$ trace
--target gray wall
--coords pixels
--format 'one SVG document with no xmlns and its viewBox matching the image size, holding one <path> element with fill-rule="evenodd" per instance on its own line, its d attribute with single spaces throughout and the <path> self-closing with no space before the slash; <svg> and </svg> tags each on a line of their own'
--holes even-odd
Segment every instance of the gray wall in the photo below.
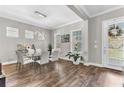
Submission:
<svg viewBox="0 0 124 93">
<path fill-rule="evenodd" d="M 104 20 L 111 19 L 119 17 L 124 16 L 124 8 L 122 8 L 105 14 L 103 15 L 92 18 L 91 17 L 88 21 L 88 49 L 89 53 L 88 56 L 89 54 L 88 58 L 89 60 L 87 61 L 101 64 L 102 62 L 102 23 Z M 98 48 L 94 48 L 94 46 L 95 42 L 93 41 L 97 41 Z"/>
<path fill-rule="evenodd" d="M 3 61 L 1 62 L 12 61 L 16 59 L 16 57 L 15 52 L 17 44 L 18 44 L 22 43 L 21 44 L 25 43 L 28 44 L 26 43 L 31 44 L 35 44 L 36 48 L 40 48 L 44 51 L 46 50 L 47 52 L 47 48 L 49 41 L 50 43 L 51 38 L 50 40 L 51 37 L 50 36 L 51 32 L 45 29 L 38 27 L 26 24 L 11 20 L 3 18 L 0 18 L 0 59 Z M 41 31 L 42 33 L 42 30 L 45 34 L 45 40 L 43 40 L 39 41 L 37 38 L 37 36 L 35 36 L 35 38 L 31 40 L 32 39 L 25 39 L 25 30 L 36 31 Z M 6 28 L 7 26 L 12 27 L 18 28 L 19 30 L 19 38 L 14 38 L 6 37 Z"/>
</svg>

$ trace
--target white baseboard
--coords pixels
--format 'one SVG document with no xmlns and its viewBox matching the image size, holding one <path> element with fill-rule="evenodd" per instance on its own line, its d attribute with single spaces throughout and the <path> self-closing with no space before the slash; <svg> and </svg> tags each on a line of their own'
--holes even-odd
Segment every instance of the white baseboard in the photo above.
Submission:
<svg viewBox="0 0 124 93">
<path fill-rule="evenodd" d="M 94 63 L 95 62 L 88 62 L 83 64 L 87 66 L 91 65 L 99 67 L 103 67 L 113 69 L 117 70 L 122 71 L 122 68 L 120 67 L 115 67 L 106 65 Z"/>
<path fill-rule="evenodd" d="M 13 61 L 2 62 L 2 65 L 13 64 L 13 63 L 17 63 L 17 61 L 15 60 Z"/>
<path fill-rule="evenodd" d="M 105 67 L 101 64 L 99 64 L 91 62 L 88 62 L 83 64 L 87 66 L 91 65 L 101 67 Z"/>
<path fill-rule="evenodd" d="M 92 62 L 85 62 L 87 63 L 82 63 L 87 66 L 91 65 L 99 67 L 104 67 L 112 69 L 118 70 L 122 71 L 122 69 L 120 68 L 109 66 L 104 66 L 104 65 Z M 3 62 L 2 65 L 13 64 L 13 63 L 17 63 L 17 61 L 15 60 L 13 61 L 11 61 Z M 64 58 L 62 59 L 66 59 L 66 60 L 68 59 Z M 70 61 L 70 60 L 69 59 L 69 61 Z"/>
<path fill-rule="evenodd" d="M 107 65 L 105 66 L 104 67 L 117 70 L 122 71 L 123 71 L 122 67 L 112 66 Z"/>
</svg>

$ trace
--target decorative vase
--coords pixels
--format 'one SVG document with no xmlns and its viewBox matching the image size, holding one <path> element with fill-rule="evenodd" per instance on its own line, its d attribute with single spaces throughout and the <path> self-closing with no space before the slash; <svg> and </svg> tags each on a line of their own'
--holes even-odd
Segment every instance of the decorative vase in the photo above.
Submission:
<svg viewBox="0 0 124 93">
<path fill-rule="evenodd" d="M 78 65 L 79 65 L 80 61 L 79 59 L 75 61 L 73 59 L 73 64 Z"/>
</svg>

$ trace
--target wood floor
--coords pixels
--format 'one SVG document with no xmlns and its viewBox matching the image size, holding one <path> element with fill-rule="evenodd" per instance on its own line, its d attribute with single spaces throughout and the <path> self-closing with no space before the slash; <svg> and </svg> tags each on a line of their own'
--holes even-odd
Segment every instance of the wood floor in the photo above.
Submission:
<svg viewBox="0 0 124 93">
<path fill-rule="evenodd" d="M 72 62 L 69 62 L 61 60 L 61 61 L 56 62 L 52 62 L 46 65 L 46 67 L 42 68 L 42 72 L 40 72 L 40 69 L 34 70 L 34 68 L 30 68 L 29 65 L 26 65 L 24 71 L 20 72 L 17 70 L 16 69 L 16 65 L 14 64 L 8 65 L 4 65 L 3 68 L 4 72 L 6 75 L 7 79 L 6 86 L 9 87 L 35 87 L 33 86 L 40 87 L 106 87 L 104 86 L 111 87 L 116 87 L 114 86 L 121 87 L 122 85 L 122 76 L 120 71 L 112 70 L 113 69 L 101 68 L 97 67 L 90 65 L 92 66 L 86 66 L 82 64 L 78 65 L 73 65 Z"/>
</svg>

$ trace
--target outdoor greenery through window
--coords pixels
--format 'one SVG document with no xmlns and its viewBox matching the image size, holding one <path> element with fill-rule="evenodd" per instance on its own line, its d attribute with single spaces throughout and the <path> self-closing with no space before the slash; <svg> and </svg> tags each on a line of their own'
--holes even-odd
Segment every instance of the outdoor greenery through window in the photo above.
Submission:
<svg viewBox="0 0 124 93">
<path fill-rule="evenodd" d="M 75 50 L 79 52 L 80 50 L 81 52 L 81 38 L 82 40 L 81 35 L 82 34 L 81 31 L 74 31 L 73 34 L 73 41 L 72 39 L 73 45 L 73 51 L 75 51 Z"/>
</svg>

